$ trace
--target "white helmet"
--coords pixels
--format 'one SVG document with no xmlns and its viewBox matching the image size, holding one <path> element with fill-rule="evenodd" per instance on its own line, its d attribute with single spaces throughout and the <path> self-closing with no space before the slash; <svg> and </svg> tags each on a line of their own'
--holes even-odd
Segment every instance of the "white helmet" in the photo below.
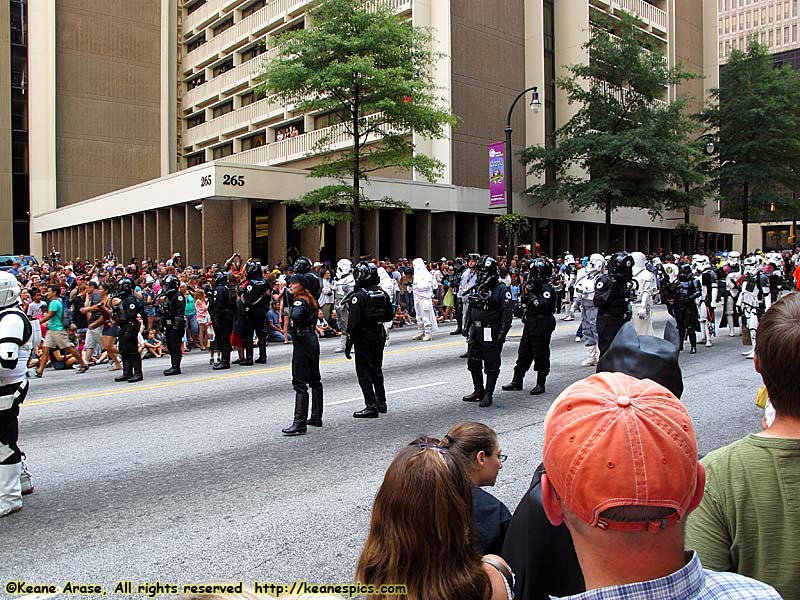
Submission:
<svg viewBox="0 0 800 600">
<path fill-rule="evenodd" d="M 702 273 L 710 269 L 711 265 L 709 260 L 707 256 L 697 254 L 699 255 L 693 255 L 692 260 L 692 268 L 695 273 Z"/>
<path fill-rule="evenodd" d="M 740 262 L 740 253 L 737 251 L 732 251 L 728 253 L 727 264 L 732 267 L 739 266 Z"/>
<path fill-rule="evenodd" d="M 654 266 L 658 266 L 662 264 L 660 257 L 656 256 L 651 259 L 651 264 Z"/>
<path fill-rule="evenodd" d="M 759 271 L 761 264 L 761 258 L 757 255 L 750 255 L 744 259 L 743 264 L 745 273 L 749 275 L 753 275 Z"/>
<path fill-rule="evenodd" d="M 777 252 L 770 252 L 765 254 L 765 263 L 773 265 L 776 269 L 783 267 L 783 258 L 781 253 Z"/>
<path fill-rule="evenodd" d="M 564 256 L 564 264 L 567 265 L 574 265 L 576 262 L 575 257 L 570 253 L 566 253 Z"/>
<path fill-rule="evenodd" d="M 590 257 L 587 264 L 585 269 L 588 274 L 593 274 L 601 272 L 604 270 L 606 263 L 605 259 L 602 254 L 597 253 L 593 253 Z"/>
<path fill-rule="evenodd" d="M 353 269 L 352 262 L 348 259 L 344 258 L 337 261 L 337 274 L 336 272 L 337 279 L 341 279 L 350 275 Z"/>
<path fill-rule="evenodd" d="M 0 308 L 5 308 L 15 305 L 21 292 L 18 280 L 15 276 L 5 271 L 0 271 Z"/>
<path fill-rule="evenodd" d="M 632 252 L 631 255 L 634 261 L 633 272 L 634 277 L 646 268 L 646 256 L 641 252 Z"/>
<path fill-rule="evenodd" d="M 679 267 L 674 263 L 666 263 L 664 266 L 664 270 L 667 274 L 671 282 L 673 282 L 677 280 L 679 273 Z"/>
</svg>

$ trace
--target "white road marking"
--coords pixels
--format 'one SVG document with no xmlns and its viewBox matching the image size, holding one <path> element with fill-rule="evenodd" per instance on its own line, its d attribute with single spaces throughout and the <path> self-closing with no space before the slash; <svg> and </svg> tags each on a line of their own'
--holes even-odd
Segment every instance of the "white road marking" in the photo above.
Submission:
<svg viewBox="0 0 800 600">
<path fill-rule="evenodd" d="M 422 389 L 446 384 L 448 382 L 437 382 L 434 383 L 422 385 L 396 390 L 386 392 L 386 396 L 395 395 L 400 393 Z M 323 404 L 325 406 L 332 406 L 363 400 L 363 396 L 359 396 L 357 397 Z"/>
</svg>

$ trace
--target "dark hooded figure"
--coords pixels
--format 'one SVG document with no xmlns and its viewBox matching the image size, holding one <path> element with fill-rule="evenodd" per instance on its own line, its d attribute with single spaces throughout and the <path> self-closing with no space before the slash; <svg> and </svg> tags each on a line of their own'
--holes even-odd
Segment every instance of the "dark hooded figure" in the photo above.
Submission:
<svg viewBox="0 0 800 600">
<path fill-rule="evenodd" d="M 543 509 L 540 482 L 544 469 L 541 463 L 535 471 L 529 488 L 517 506 L 506 534 L 502 554 L 516 576 L 515 593 L 516 600 L 549 600 L 550 596 L 561 597 L 585 592 L 585 583 L 568 529 L 564 524 L 557 527 L 550 524 Z M 663 339 L 651 336 L 638 336 L 632 323 L 624 324 L 597 365 L 597 372 L 621 372 L 640 379 L 650 379 L 669 389 L 675 396 L 680 397 L 683 391 L 682 375 L 678 360 L 679 335 L 671 321 L 666 326 Z"/>
</svg>

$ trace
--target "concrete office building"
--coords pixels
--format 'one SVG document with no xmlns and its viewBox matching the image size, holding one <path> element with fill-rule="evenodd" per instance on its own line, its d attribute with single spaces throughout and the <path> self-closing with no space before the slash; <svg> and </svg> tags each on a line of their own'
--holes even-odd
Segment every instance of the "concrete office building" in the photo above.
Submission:
<svg viewBox="0 0 800 600">
<path fill-rule="evenodd" d="M 154 152 L 150 130 L 152 117 L 130 128 L 142 138 L 147 166 L 157 153 L 160 173 L 144 183 L 74 202 L 75 187 L 65 197 L 53 185 L 37 198 L 32 228 L 42 247 L 58 246 L 67 255 L 100 255 L 111 246 L 120 257 L 166 257 L 175 250 L 186 254 L 190 263 L 203 264 L 224 260 L 235 250 L 275 264 L 293 247 L 311 257 L 333 260 L 348 253 L 349 223 L 298 232 L 291 226 L 296 210 L 281 203 L 320 184 L 302 171 L 313 162 L 307 155 L 320 135 L 330 131 L 324 115 L 301 114 L 253 92 L 260 66 L 272 56 L 275 38 L 284 31 L 307 26 L 310 0 L 161 0 L 159 42 L 148 49 L 160 51 L 158 152 Z M 418 149 L 445 163 L 444 177 L 435 184 L 388 172 L 374 178 L 368 195 L 389 195 L 409 202 L 414 213 L 391 210 L 364 213 L 363 252 L 378 256 L 451 256 L 464 251 L 497 253 L 500 240 L 493 219 L 499 211 L 488 208 L 487 144 L 503 139 L 507 108 L 522 89 L 539 84 L 545 110 L 535 115 L 521 102 L 513 116 L 514 150 L 544 142 L 545 134 L 564 123 L 574 110 L 552 83 L 567 64 L 588 60 L 582 45 L 588 38 L 590 23 L 601 13 L 614 15 L 623 9 L 638 15 L 642 32 L 663 49 L 670 64 L 682 63 L 705 78 L 687 83 L 685 89 L 664 89 L 663 102 L 689 91 L 700 103 L 709 89 L 717 84 L 718 53 L 715 0 L 386 0 L 397 14 L 434 30 L 434 49 L 449 57 L 437 64 L 434 75 L 443 97 L 462 122 L 442 140 L 415 139 Z M 532 181 L 519 166 L 514 170 L 515 211 L 530 216 L 532 227 L 523 242 L 554 254 L 567 249 L 582 254 L 597 250 L 604 216 L 594 212 L 572 214 L 567 206 L 534 207 L 522 192 Z M 671 214 L 654 224 L 643 211 L 621 210 L 614 214 L 614 244 L 629 249 L 676 249 L 680 241 L 673 229 L 684 213 Z M 718 220 L 715 206 L 692 211 L 692 220 L 700 225 L 702 242 L 712 250 L 733 247 L 738 223 Z M 152 83 L 136 86 L 148 104 Z"/>
</svg>

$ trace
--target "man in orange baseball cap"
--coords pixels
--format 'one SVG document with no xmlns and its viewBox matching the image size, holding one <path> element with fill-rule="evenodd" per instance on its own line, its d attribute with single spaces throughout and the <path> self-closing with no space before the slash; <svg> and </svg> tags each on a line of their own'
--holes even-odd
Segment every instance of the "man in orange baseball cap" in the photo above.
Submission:
<svg viewBox="0 0 800 600">
<path fill-rule="evenodd" d="M 706 476 L 697 456 L 697 446 L 693 425 L 684 405 L 667 389 L 649 379 L 640 380 L 621 373 L 603 372 L 573 384 L 559 396 L 548 411 L 544 426 L 544 465 L 546 473 L 542 478 L 542 501 L 548 520 L 554 525 L 567 523 L 588 591 L 570 597 L 589 600 L 687 598 L 706 600 L 713 598 L 781 598 L 769 585 L 738 575 L 704 570 L 695 552 L 684 552 L 684 524 L 686 516 L 700 503 Z"/>
</svg>

